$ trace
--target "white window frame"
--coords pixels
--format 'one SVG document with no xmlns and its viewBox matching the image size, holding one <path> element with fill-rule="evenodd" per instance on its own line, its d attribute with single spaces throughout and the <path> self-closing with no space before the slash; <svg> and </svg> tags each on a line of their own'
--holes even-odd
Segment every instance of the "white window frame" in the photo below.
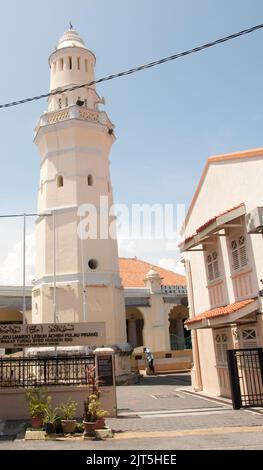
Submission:
<svg viewBox="0 0 263 470">
<path fill-rule="evenodd" d="M 220 279 L 221 278 L 220 267 L 219 258 L 219 254 L 218 249 L 213 249 L 215 250 L 206 251 L 205 254 L 205 262 L 207 275 L 207 279 L 209 284 L 214 282 Z"/>
<path fill-rule="evenodd" d="M 216 365 L 226 367 L 227 365 L 227 352 L 226 352 L 228 348 L 229 342 L 228 334 L 226 330 L 216 330 L 214 333 L 214 344 L 216 360 Z"/>
<path fill-rule="evenodd" d="M 229 248 L 231 264 L 231 269 L 233 273 L 239 272 L 246 268 L 249 264 L 248 251 L 247 237 L 243 232 L 239 232 L 229 238 Z"/>
<path fill-rule="evenodd" d="M 247 325 L 240 328 L 240 338 L 241 348 L 246 349 L 258 348 L 259 347 L 258 343 L 257 332 L 257 327 Z"/>
</svg>

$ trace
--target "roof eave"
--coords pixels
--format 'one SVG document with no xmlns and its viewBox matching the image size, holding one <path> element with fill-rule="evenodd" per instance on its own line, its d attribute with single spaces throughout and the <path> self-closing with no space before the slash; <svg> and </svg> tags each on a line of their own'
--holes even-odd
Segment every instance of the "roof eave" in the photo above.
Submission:
<svg viewBox="0 0 263 470">
<path fill-rule="evenodd" d="M 215 234 L 224 228 L 223 226 L 229 223 L 235 219 L 242 216 L 246 214 L 246 209 L 244 203 L 238 207 L 224 214 L 218 216 L 215 221 L 211 222 L 208 226 L 201 230 L 193 236 L 191 240 L 181 244 L 180 249 L 181 252 L 189 251 L 193 248 L 199 245 L 204 242 L 208 238 Z"/>
</svg>

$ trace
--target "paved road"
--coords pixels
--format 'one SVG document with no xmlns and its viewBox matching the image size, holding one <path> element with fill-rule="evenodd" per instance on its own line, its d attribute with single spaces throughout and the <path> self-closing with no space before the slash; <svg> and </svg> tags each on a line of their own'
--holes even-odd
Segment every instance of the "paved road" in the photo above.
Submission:
<svg viewBox="0 0 263 470">
<path fill-rule="evenodd" d="M 67 440 L 43 442 L 21 440 L 23 423 L 0 423 L 0 449 L 102 449 L 106 450 L 115 449 L 229 449 L 263 449 L 263 414 L 246 410 L 233 410 L 229 402 L 224 402 L 203 397 L 192 392 L 190 386 L 190 376 L 186 374 L 146 377 L 138 385 L 117 387 L 118 405 L 118 418 L 106 420 L 108 424 L 115 432 L 115 438 L 104 441 L 84 441 L 80 438 Z"/>
<path fill-rule="evenodd" d="M 112 439 L 104 441 L 69 440 L 65 441 L 10 441 L 0 442 L 0 450 L 85 450 L 95 452 L 101 450 L 107 451 L 110 450 L 173 450 L 206 450 L 210 449 L 219 450 L 263 450 L 263 426 L 252 428 L 247 427 L 245 428 L 231 428 L 226 431 L 226 428 L 211 428 L 205 435 L 203 429 L 198 429 L 195 434 L 182 431 L 173 434 L 173 432 L 158 433 L 158 435 L 150 435 L 151 433 L 132 434 L 130 433 L 121 437 L 117 436 Z"/>
</svg>

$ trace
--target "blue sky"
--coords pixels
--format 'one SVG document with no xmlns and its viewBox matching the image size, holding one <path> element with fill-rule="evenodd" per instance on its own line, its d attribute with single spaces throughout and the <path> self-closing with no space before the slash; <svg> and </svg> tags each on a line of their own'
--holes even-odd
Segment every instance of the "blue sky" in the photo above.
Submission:
<svg viewBox="0 0 263 470">
<path fill-rule="evenodd" d="M 262 146 L 263 142 L 262 134 L 263 62 L 262 57 L 263 29 L 252 34 L 188 57 L 124 78 L 102 84 L 96 89 L 107 100 L 105 109 L 116 126 L 117 141 L 111 151 L 111 168 L 115 202 L 126 203 L 189 203 L 208 155 Z M 1 80 L 0 103 L 48 91 L 49 84 L 48 57 L 71 19 L 74 26 L 97 57 L 96 74 L 97 78 L 184 50 L 263 22 L 263 2 L 259 0 L 132 0 L 92 0 L 20 1 L 1 2 L 0 48 L 1 52 Z M 0 111 L 0 126 L 1 130 L 0 149 L 1 168 L 0 179 L 0 213 L 36 211 L 39 170 L 39 157 L 33 142 L 33 131 L 39 117 L 46 108 L 46 101 L 38 102 Z M 162 259 L 174 259 L 173 252 L 157 246 L 136 244 L 120 253 L 126 255 L 136 254 L 157 264 Z M 1 248 L 0 259 L 1 264 L 21 234 L 21 224 L 0 221 Z"/>
</svg>

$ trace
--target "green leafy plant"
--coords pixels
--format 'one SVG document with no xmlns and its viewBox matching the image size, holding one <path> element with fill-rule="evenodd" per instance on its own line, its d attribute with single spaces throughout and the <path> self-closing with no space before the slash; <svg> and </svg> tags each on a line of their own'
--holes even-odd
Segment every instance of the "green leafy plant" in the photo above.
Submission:
<svg viewBox="0 0 263 470">
<path fill-rule="evenodd" d="M 69 399 L 67 403 L 61 403 L 60 407 L 59 405 L 59 410 L 61 411 L 62 415 L 62 420 L 72 420 L 75 418 L 77 406 L 77 402 L 71 399 Z"/>
<path fill-rule="evenodd" d="M 97 392 L 96 394 L 91 394 L 88 398 L 88 400 L 84 402 L 84 421 L 89 422 L 95 422 L 99 419 L 107 415 L 108 412 L 100 408 L 101 404 L 99 401 Z"/>
<path fill-rule="evenodd" d="M 60 420 L 60 418 L 58 414 L 58 408 L 54 408 L 53 410 L 50 404 L 45 411 L 44 418 L 44 423 L 48 423 L 55 424 Z"/>
<path fill-rule="evenodd" d="M 79 423 L 79 421 L 76 425 L 76 432 L 82 434 L 84 431 L 84 427 L 83 423 Z"/>
<path fill-rule="evenodd" d="M 26 392 L 26 397 L 28 404 L 29 413 L 32 418 L 37 417 L 44 417 L 46 412 L 49 407 L 51 402 L 51 398 L 48 394 L 46 390 L 42 388 L 36 388 L 32 389 L 28 389 Z"/>
</svg>

